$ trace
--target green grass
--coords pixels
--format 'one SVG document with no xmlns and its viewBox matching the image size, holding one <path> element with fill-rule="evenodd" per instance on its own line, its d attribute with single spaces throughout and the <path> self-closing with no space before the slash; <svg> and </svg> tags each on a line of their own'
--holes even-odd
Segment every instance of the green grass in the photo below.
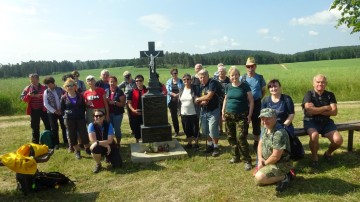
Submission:
<svg viewBox="0 0 360 202">
<path fill-rule="evenodd" d="M 344 201 L 358 201 L 360 194 L 360 132 L 355 132 L 354 146 L 355 152 L 347 153 L 347 132 L 342 132 L 344 139 L 344 145 L 334 154 L 335 161 L 332 165 L 321 160 L 320 173 L 314 174 L 308 166 L 310 153 L 308 146 L 308 137 L 300 137 L 306 152 L 306 157 L 295 164 L 298 176 L 286 193 L 276 194 L 274 185 L 259 187 L 255 185 L 251 172 L 244 171 L 244 163 L 233 165 L 227 164 L 230 157 L 230 149 L 226 138 L 222 137 L 220 141 L 221 156 L 215 158 L 211 157 L 205 158 L 203 152 L 191 150 L 187 158 L 176 160 L 166 160 L 145 165 L 132 163 L 130 159 L 130 144 L 135 142 L 130 133 L 126 117 L 122 125 L 124 136 L 121 147 L 121 152 L 124 162 L 124 167 L 117 169 L 103 171 L 97 174 L 92 173 L 94 162 L 90 157 L 86 157 L 81 160 L 75 160 L 74 154 L 68 153 L 64 147 L 56 151 L 49 161 L 45 163 L 38 164 L 38 169 L 42 171 L 58 171 L 68 175 L 71 179 L 76 181 L 76 191 L 71 191 L 70 187 L 62 187 L 58 190 L 50 190 L 36 193 L 26 197 L 16 190 L 15 173 L 4 167 L 0 167 L 0 201 L 46 201 L 50 200 L 71 201 L 215 201 Z M 16 117 L 0 117 L 0 154 L 15 151 L 19 146 L 31 141 L 31 133 L 27 116 L 20 116 Z M 359 104 L 339 104 L 339 114 L 335 118 L 336 123 L 354 120 L 360 120 L 360 111 Z M 297 105 L 296 112 L 295 126 L 300 127 L 302 114 L 300 109 Z M 318 154 L 322 155 L 329 143 L 326 139 L 320 138 L 321 148 Z M 185 146 L 185 135 L 177 139 Z M 201 150 L 204 150 L 204 141 L 201 141 Z M 251 158 L 256 159 L 253 153 Z M 252 140 L 248 141 L 252 144 Z"/>
<path fill-rule="evenodd" d="M 306 91 L 310 90 L 312 87 L 312 78 L 319 73 L 325 74 L 328 78 L 329 83 L 327 89 L 334 92 L 338 101 L 351 101 L 358 100 L 360 96 L 360 81 L 357 77 L 360 73 L 360 68 L 357 67 L 360 63 L 360 59 L 348 59 L 344 60 L 331 60 L 311 62 L 307 62 L 283 64 L 288 68 L 286 70 L 278 64 L 272 65 L 258 65 L 257 72 L 264 75 L 264 77 L 267 82 L 273 78 L 277 78 L 281 81 L 284 93 L 290 95 L 296 103 L 300 103 Z M 25 86 L 29 85 L 28 78 L 13 78 L 9 79 L 0 79 L 0 97 L 4 95 L 10 98 L 12 103 L 11 112 L 10 114 L 24 114 L 25 112 L 26 104 L 20 101 L 19 97 Z M 109 68 L 110 74 L 117 76 L 120 83 L 123 78 L 122 73 L 128 69 L 132 74 L 134 78 L 136 74 L 142 74 L 148 81 L 149 69 L 145 68 L 124 67 L 120 68 Z M 171 77 L 169 69 L 156 69 L 160 75 L 160 80 L 163 84 Z M 93 70 L 84 70 L 80 71 L 81 79 L 85 80 L 86 76 L 91 74 L 98 78 L 101 70 L 97 69 Z M 191 68 L 185 69 L 179 69 L 179 76 L 181 77 L 185 73 L 195 74 L 192 66 Z M 62 86 L 61 78 L 65 73 L 52 75 L 55 78 L 57 85 Z M 208 66 L 207 68 L 211 76 L 216 70 L 216 66 Z M 244 65 L 237 65 L 242 74 L 246 73 Z M 44 75 L 41 75 L 40 80 L 44 79 Z M 227 66 L 229 69 L 230 65 Z"/>
</svg>

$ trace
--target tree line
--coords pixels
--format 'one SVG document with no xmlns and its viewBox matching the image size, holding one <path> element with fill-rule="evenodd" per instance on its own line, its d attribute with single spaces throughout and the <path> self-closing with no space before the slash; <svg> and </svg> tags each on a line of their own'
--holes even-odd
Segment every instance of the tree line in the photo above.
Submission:
<svg viewBox="0 0 360 202">
<path fill-rule="evenodd" d="M 254 56 L 258 64 L 272 64 L 289 63 L 311 61 L 328 60 L 343 59 L 360 58 L 360 46 L 343 46 L 339 47 L 335 47 L 311 50 L 292 54 L 279 54 L 266 51 L 238 50 L 231 50 L 215 52 L 204 54 L 200 54 L 174 53 L 165 52 L 164 57 L 156 59 L 158 68 L 170 68 L 174 67 L 181 68 L 193 68 L 195 64 L 200 63 L 204 65 L 216 65 L 219 63 L 240 65 L 244 65 L 248 56 Z M 70 72 L 74 70 L 97 69 L 104 69 L 116 67 L 133 66 L 137 68 L 143 68 L 148 67 L 148 58 L 134 58 L 132 59 L 118 59 L 83 61 L 78 60 L 74 62 L 66 61 L 67 60 L 59 62 L 55 60 L 51 61 L 33 61 L 11 64 L 0 65 L 0 78 L 25 77 L 32 73 L 37 73 L 41 75 L 47 75 L 66 72 Z"/>
</svg>

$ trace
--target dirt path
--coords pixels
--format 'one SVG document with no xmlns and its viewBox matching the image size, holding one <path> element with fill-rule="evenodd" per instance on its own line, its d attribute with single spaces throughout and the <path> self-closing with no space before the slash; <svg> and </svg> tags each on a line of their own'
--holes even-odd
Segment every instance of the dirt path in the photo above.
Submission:
<svg viewBox="0 0 360 202">
<path fill-rule="evenodd" d="M 286 66 L 284 64 L 280 64 L 280 66 L 284 68 L 286 70 L 288 70 Z"/>
</svg>

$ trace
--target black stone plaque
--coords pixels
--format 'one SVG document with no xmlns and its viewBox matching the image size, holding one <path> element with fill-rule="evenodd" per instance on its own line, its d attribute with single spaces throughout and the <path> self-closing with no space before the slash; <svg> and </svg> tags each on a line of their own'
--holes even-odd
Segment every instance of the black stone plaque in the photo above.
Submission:
<svg viewBox="0 0 360 202">
<path fill-rule="evenodd" d="M 142 97 L 143 111 L 143 125 L 146 126 L 151 126 L 164 125 L 168 124 L 168 117 L 166 103 L 167 102 L 166 98 L 163 94 L 155 95 L 151 96 L 151 95 L 146 94 Z"/>
</svg>

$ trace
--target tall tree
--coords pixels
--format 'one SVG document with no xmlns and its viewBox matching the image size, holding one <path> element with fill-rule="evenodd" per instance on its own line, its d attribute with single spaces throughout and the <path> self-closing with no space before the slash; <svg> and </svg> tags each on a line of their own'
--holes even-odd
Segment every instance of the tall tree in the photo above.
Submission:
<svg viewBox="0 0 360 202">
<path fill-rule="evenodd" d="M 353 28 L 351 34 L 358 32 L 360 32 L 360 1 L 358 0 L 334 0 L 330 8 L 330 10 L 335 9 L 339 10 L 341 13 L 341 17 L 338 21 L 336 27 L 338 27 L 344 24 L 349 28 Z"/>
</svg>

